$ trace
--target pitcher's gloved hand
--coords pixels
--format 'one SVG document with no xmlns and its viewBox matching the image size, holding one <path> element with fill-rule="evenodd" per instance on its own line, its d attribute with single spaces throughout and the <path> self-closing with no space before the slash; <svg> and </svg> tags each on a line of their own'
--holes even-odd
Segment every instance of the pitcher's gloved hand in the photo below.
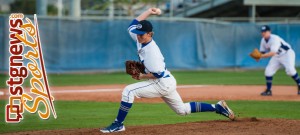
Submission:
<svg viewBox="0 0 300 135">
<path fill-rule="evenodd" d="M 139 80 L 140 73 L 146 74 L 145 73 L 145 65 L 144 67 L 143 63 L 135 61 L 129 60 L 125 62 L 126 69 L 126 73 L 132 76 L 132 78 L 137 79 L 135 80 Z"/>
</svg>

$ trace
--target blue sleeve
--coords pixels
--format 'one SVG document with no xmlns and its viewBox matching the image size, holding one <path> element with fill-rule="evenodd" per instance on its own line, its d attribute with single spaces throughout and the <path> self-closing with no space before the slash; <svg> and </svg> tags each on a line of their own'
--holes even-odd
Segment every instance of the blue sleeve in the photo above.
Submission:
<svg viewBox="0 0 300 135">
<path fill-rule="evenodd" d="M 138 24 L 139 21 L 135 19 L 134 19 L 129 26 L 135 25 Z"/>
<path fill-rule="evenodd" d="M 151 73 L 157 78 L 162 78 L 163 77 L 165 72 L 163 72 L 159 74 L 157 73 Z"/>
<path fill-rule="evenodd" d="M 136 34 L 132 33 L 131 30 L 136 29 L 137 25 L 139 22 L 138 20 L 134 19 L 129 26 L 127 30 L 128 30 L 129 34 L 134 41 L 138 41 L 137 40 Z"/>
<path fill-rule="evenodd" d="M 137 25 L 139 21 L 135 19 L 134 19 L 129 26 L 130 27 L 133 25 Z"/>
</svg>

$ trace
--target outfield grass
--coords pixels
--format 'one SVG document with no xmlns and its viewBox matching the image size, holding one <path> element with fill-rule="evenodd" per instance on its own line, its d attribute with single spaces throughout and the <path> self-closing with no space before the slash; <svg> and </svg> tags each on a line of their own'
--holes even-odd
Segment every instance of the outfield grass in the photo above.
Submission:
<svg viewBox="0 0 300 135">
<path fill-rule="evenodd" d="M 55 101 L 55 106 L 58 117 L 55 121 L 52 117 L 48 120 L 41 120 L 38 116 L 38 114 L 24 114 L 24 120 L 18 124 L 8 124 L 4 122 L 4 110 L 0 111 L 0 133 L 21 131 L 71 128 L 95 128 L 107 126 L 109 124 L 113 121 L 118 111 L 119 103 L 97 102 L 65 101 Z M 136 103 L 131 110 L 126 120 L 125 124 L 130 126 L 135 125 L 172 124 L 177 123 L 199 121 L 225 119 L 225 118 L 214 113 L 200 113 L 182 117 L 177 115 L 163 103 L 152 104 Z M 248 71 L 177 71 L 171 72 L 177 80 L 178 84 L 200 84 L 223 85 L 261 85 L 265 84 L 264 75 L 264 70 L 250 70 Z M 235 112 L 235 113 L 241 117 L 275 118 L 300 119 L 300 108 L 300 102 L 264 101 L 229 101 L 228 103 Z M 53 74 L 47 75 L 51 86 L 69 86 L 111 84 L 127 84 L 137 82 L 123 72 L 117 72 L 115 73 L 78 74 Z M 285 71 L 281 70 L 274 76 L 274 85 L 294 85 L 294 81 L 283 72 Z M 4 75 L 0 75 L 0 87 L 5 87 L 5 81 L 9 78 Z M 4 109 L 5 103 L 6 101 L 0 101 L 0 108 Z M 216 103 L 213 101 L 208 101 L 211 103 Z"/>
<path fill-rule="evenodd" d="M 248 70 L 246 71 L 176 71 L 172 72 L 176 79 L 178 84 L 201 84 L 222 85 L 261 85 L 265 84 L 264 75 L 264 70 Z M 50 86 L 65 86 L 70 85 L 74 86 L 83 85 L 89 85 L 112 84 L 128 84 L 136 82 L 129 76 L 123 72 L 118 72 L 114 73 L 106 73 L 84 74 L 52 74 L 48 75 Z M 283 70 L 280 70 L 274 77 L 274 85 L 295 85 L 294 81 L 288 76 L 287 76 Z M 0 77 L 0 87 L 5 87 L 5 81 L 9 78 L 2 74 Z M 27 79 L 27 85 L 29 80 Z"/>
<path fill-rule="evenodd" d="M 48 120 L 41 120 L 38 116 L 38 114 L 25 114 L 22 122 L 18 124 L 6 124 L 4 121 L 4 111 L 0 111 L 0 133 L 21 131 L 34 130 L 49 130 L 54 129 L 77 128 L 97 128 L 106 126 L 113 121 L 117 113 L 119 107 L 119 103 L 99 102 L 68 101 L 55 101 L 56 110 L 58 117 L 55 121 L 52 117 Z M 171 124 L 178 123 L 200 121 L 212 120 L 227 119 L 214 113 L 198 113 L 185 116 L 178 116 L 164 103 L 149 104 L 143 103 L 135 103 L 132 108 L 125 122 L 126 126 L 140 125 Z M 300 109 L 295 109 L 300 107 L 300 102 L 267 101 L 228 101 L 228 103 L 235 112 L 240 117 L 274 118 L 296 119 L 300 119 Z M 0 101 L 1 108 L 4 108 L 5 101 Z M 215 103 L 215 101 L 209 101 L 209 103 Z"/>
</svg>

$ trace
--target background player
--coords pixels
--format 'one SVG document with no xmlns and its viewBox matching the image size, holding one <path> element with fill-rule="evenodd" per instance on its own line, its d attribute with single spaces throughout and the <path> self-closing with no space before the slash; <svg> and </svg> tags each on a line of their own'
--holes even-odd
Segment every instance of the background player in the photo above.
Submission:
<svg viewBox="0 0 300 135">
<path fill-rule="evenodd" d="M 191 113 L 200 112 L 205 112 L 209 111 L 218 113 L 223 115 L 233 120 L 235 115 L 233 113 L 226 104 L 225 101 L 220 101 L 216 104 L 210 104 L 198 102 L 183 103 L 182 99 L 176 90 L 176 81 L 172 74 L 167 70 L 165 65 L 164 58 L 159 48 L 156 43 L 152 38 L 153 34 L 152 29 L 152 25 L 149 21 L 145 20 L 148 16 L 153 15 L 158 15 L 161 13 L 160 9 L 154 8 L 150 8 L 135 19 L 133 20 L 128 29 L 130 35 L 136 43 L 137 47 L 137 51 L 141 62 L 145 65 L 147 74 L 139 74 L 141 75 L 133 78 L 138 80 L 142 79 L 146 80 L 144 81 L 140 82 L 129 85 L 125 87 L 122 93 L 122 99 L 118 114 L 114 122 L 109 126 L 99 131 L 106 133 L 124 131 L 125 129 L 123 122 L 133 103 L 134 97 L 145 98 L 149 98 L 160 97 L 178 114 L 183 116 Z"/>
<path fill-rule="evenodd" d="M 298 95 L 300 95 L 300 80 L 297 72 L 295 68 L 295 53 L 292 49 L 290 45 L 277 35 L 273 34 L 271 34 L 271 30 L 269 26 L 266 25 L 261 27 L 261 33 L 262 37 L 260 47 L 260 52 L 262 52 L 263 53 L 262 58 L 265 58 L 272 57 L 269 62 L 265 70 L 266 86 L 266 91 L 262 92 L 261 95 L 264 96 L 271 96 L 272 94 L 271 88 L 272 86 L 272 82 L 273 76 L 279 68 L 283 65 L 287 74 L 293 78 L 297 84 L 298 88 Z"/>
</svg>

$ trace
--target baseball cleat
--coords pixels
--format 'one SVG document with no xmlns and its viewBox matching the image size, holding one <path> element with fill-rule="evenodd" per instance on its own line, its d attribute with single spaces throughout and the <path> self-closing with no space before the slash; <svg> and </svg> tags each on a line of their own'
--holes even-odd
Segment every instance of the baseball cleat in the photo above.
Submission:
<svg viewBox="0 0 300 135">
<path fill-rule="evenodd" d="M 103 129 L 101 129 L 99 130 L 103 133 L 107 133 L 118 132 L 125 131 L 125 126 L 123 125 L 124 124 L 116 121 L 114 122 L 109 126 Z"/>
<path fill-rule="evenodd" d="M 298 95 L 300 95 L 300 86 L 298 86 Z"/>
<path fill-rule="evenodd" d="M 272 96 L 272 91 L 271 90 L 267 90 L 263 92 L 262 91 L 261 96 Z"/>
<path fill-rule="evenodd" d="M 234 120 L 235 118 L 234 112 L 230 109 L 224 100 L 219 101 L 216 105 L 215 103 L 216 114 L 217 113 L 229 118 L 230 120 Z"/>
</svg>

